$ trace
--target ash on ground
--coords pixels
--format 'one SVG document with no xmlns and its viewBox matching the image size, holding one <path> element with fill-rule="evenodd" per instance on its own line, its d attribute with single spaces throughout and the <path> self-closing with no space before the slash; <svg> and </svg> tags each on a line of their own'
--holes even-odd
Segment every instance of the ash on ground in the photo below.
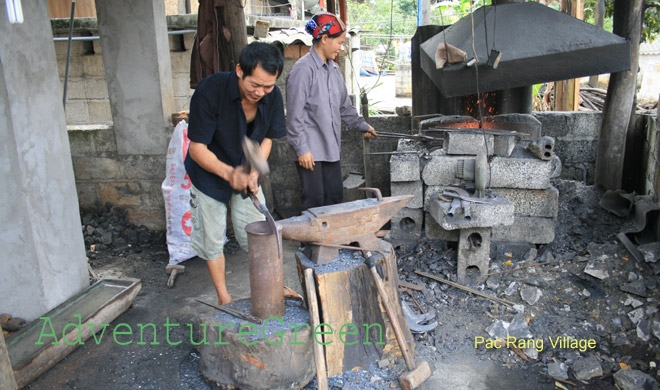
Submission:
<svg viewBox="0 0 660 390">
<path fill-rule="evenodd" d="M 491 296 L 505 299 L 517 304 L 511 308 L 416 274 L 416 269 L 456 282 L 456 251 L 442 241 L 421 240 L 411 246 L 402 245 L 397 248 L 399 279 L 425 287 L 422 291 L 402 290 L 401 297 L 413 308 L 437 311 L 436 319 L 440 324 L 434 331 L 416 336 L 418 360 L 441 361 L 463 354 L 474 355 L 477 359 L 496 361 L 507 367 L 538 371 L 539 384 L 561 380 L 583 388 L 612 389 L 657 388 L 658 368 L 660 361 L 660 314 L 658 308 L 658 289 L 660 263 L 638 263 L 617 239 L 615 234 L 628 229 L 630 220 L 609 213 L 598 204 L 604 192 L 593 186 L 585 186 L 579 182 L 562 180 L 554 183 L 561 194 L 555 240 L 546 246 L 514 243 L 493 243 L 491 250 L 490 277 L 477 290 Z M 486 343 L 497 339 L 510 340 L 509 344 Z"/>
<path fill-rule="evenodd" d="M 490 277 L 481 285 L 473 287 L 485 294 L 505 299 L 517 304 L 511 308 L 416 274 L 416 269 L 456 282 L 456 256 L 455 243 L 422 239 L 411 243 L 395 243 L 400 280 L 424 287 L 422 291 L 400 289 L 400 295 L 415 312 L 435 310 L 438 327 L 431 332 L 415 335 L 415 361 L 428 361 L 433 372 L 451 361 L 489 362 L 518 373 L 525 381 L 520 388 L 553 388 L 557 382 L 568 388 L 601 389 L 656 389 L 660 359 L 660 321 L 658 289 L 660 262 L 637 262 L 616 238 L 617 233 L 628 230 L 630 219 L 613 216 L 598 205 L 604 191 L 578 182 L 558 180 L 553 183 L 560 195 L 555 240 L 550 244 L 493 243 L 491 250 Z M 168 259 L 164 235 L 133 226 L 125 221 L 125 212 L 109 206 L 100 214 L 85 214 L 83 225 L 86 247 L 93 268 L 126 256 L 143 260 L 141 265 L 134 261 L 125 263 L 145 283 L 163 284 L 162 271 Z M 397 377 L 407 369 L 402 358 L 358 368 L 328 380 L 331 389 L 382 389 L 399 388 Z M 485 340 L 516 337 L 517 343 L 497 348 L 485 348 Z M 204 389 L 195 359 L 190 358 L 188 374 Z M 315 378 L 305 389 L 317 389 Z M 483 337 L 484 344 L 474 344 Z"/>
</svg>

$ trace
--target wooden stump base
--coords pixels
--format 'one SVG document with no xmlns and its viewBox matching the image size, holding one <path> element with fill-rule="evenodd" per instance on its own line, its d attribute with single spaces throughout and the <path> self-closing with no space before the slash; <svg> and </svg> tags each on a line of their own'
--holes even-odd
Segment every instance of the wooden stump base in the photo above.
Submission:
<svg viewBox="0 0 660 390">
<path fill-rule="evenodd" d="M 338 258 L 327 264 L 315 264 L 301 251 L 295 253 L 301 282 L 306 292 L 304 272 L 307 268 L 313 268 L 318 296 L 321 324 L 328 324 L 316 332 L 328 332 L 323 337 L 328 376 L 339 374 L 359 366 L 366 368 L 384 358 L 394 359 L 402 356 L 388 317 L 380 299 L 377 288 L 370 270 L 364 263 L 364 257 L 360 251 L 341 249 Z M 406 325 L 406 321 L 401 309 L 398 288 L 398 277 L 395 254 L 392 245 L 380 239 L 379 244 L 385 256 L 380 264 L 384 285 L 411 349 L 414 354 L 414 345 L 412 336 Z"/>
<path fill-rule="evenodd" d="M 310 323 L 309 313 L 300 301 L 285 300 L 285 316 L 265 321 L 261 325 L 240 319 L 219 311 L 200 314 L 200 330 L 206 325 L 206 343 L 200 345 L 200 368 L 205 379 L 225 389 L 239 388 L 249 390 L 284 389 L 300 389 L 309 383 L 316 374 L 313 351 L 313 331 L 310 326 L 303 325 Z M 250 298 L 231 302 L 226 306 L 248 313 L 252 312 Z M 196 342 L 203 340 L 201 335 Z"/>
</svg>

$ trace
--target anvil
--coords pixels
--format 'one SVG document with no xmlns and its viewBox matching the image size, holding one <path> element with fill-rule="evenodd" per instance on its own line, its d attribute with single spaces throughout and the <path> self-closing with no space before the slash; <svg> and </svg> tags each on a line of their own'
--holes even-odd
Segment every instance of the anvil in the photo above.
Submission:
<svg viewBox="0 0 660 390">
<path fill-rule="evenodd" d="M 339 256 L 337 245 L 345 245 L 358 243 L 359 247 L 375 251 L 382 251 L 386 249 L 380 240 L 376 237 L 376 233 L 400 210 L 415 196 L 407 195 L 382 198 L 378 190 L 377 197 L 308 209 L 299 216 L 277 221 L 277 225 L 281 226 L 281 234 L 284 239 L 309 243 L 313 245 L 311 260 L 317 264 L 328 263 Z"/>
</svg>

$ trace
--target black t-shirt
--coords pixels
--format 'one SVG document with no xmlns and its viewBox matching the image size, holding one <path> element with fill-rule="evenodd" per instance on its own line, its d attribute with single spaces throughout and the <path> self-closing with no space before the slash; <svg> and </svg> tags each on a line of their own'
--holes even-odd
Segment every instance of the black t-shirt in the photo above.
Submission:
<svg viewBox="0 0 660 390">
<path fill-rule="evenodd" d="M 189 116 L 188 137 L 191 141 L 206 144 L 219 160 L 233 167 L 242 165 L 245 159 L 241 145 L 241 140 L 247 133 L 247 125 L 241 102 L 238 86 L 238 78 L 235 72 L 221 72 L 208 76 L 199 83 L 191 99 Z M 257 113 L 252 124 L 253 128 L 249 138 L 260 143 L 265 138 L 275 139 L 286 135 L 285 121 L 282 94 L 276 85 L 271 92 L 259 101 Z M 201 167 L 187 154 L 185 165 L 188 175 L 194 186 L 205 194 L 224 203 L 228 203 L 233 190 L 227 181 Z"/>
</svg>

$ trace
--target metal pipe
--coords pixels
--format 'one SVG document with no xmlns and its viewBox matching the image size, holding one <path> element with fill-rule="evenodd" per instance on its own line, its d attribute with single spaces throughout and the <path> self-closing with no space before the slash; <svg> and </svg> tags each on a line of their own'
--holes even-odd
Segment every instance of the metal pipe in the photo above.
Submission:
<svg viewBox="0 0 660 390">
<path fill-rule="evenodd" d="M 74 41 L 86 41 L 99 40 L 101 36 L 79 36 L 77 37 L 72 37 L 71 40 Z M 192 34 L 196 33 L 196 30 L 190 29 L 185 30 L 174 30 L 168 31 L 168 35 L 173 35 Z M 66 41 L 70 39 L 66 37 L 54 37 L 53 40 L 56 41 Z"/>
<path fill-rule="evenodd" d="M 278 235 L 274 234 L 270 225 L 265 221 L 258 221 L 248 224 L 245 229 L 248 235 L 249 253 L 248 251 L 252 314 L 258 318 L 265 319 L 272 317 L 282 317 L 285 313 L 284 296 L 283 263 L 282 257 L 278 255 Z"/>
<path fill-rule="evenodd" d="M 76 0 L 72 0 L 71 7 L 70 21 L 69 26 L 68 43 L 66 61 L 66 65 L 64 78 L 63 93 L 63 106 L 66 111 L 66 103 L 67 89 L 69 69 L 71 53 L 71 44 L 73 31 L 73 27 L 75 14 L 75 10 Z"/>
</svg>

